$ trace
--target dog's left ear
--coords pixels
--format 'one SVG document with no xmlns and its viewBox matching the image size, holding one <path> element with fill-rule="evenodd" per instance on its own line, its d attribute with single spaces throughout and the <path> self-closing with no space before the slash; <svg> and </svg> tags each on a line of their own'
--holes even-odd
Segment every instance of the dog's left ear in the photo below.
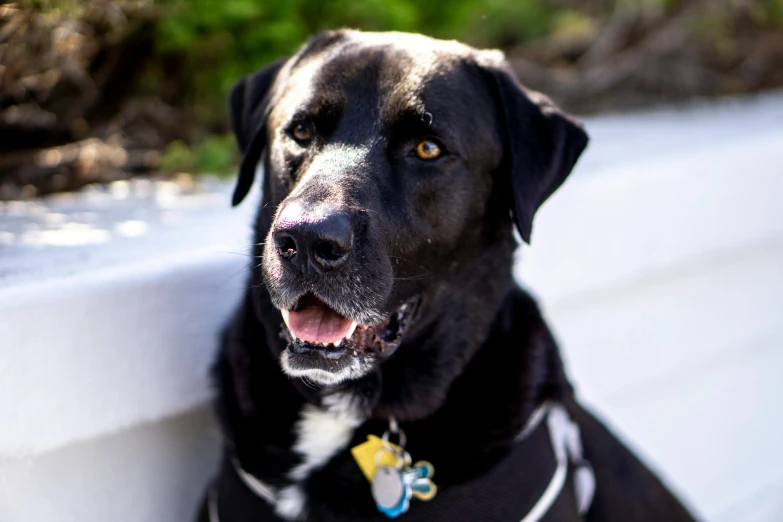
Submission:
<svg viewBox="0 0 783 522">
<path fill-rule="evenodd" d="M 262 156 L 266 142 L 266 122 L 271 106 L 271 89 L 280 70 L 286 62 L 288 58 L 281 58 L 253 74 L 243 77 L 232 87 L 229 97 L 229 109 L 231 126 L 243 156 L 239 168 L 239 173 L 232 200 L 234 206 L 238 205 L 248 193 L 254 180 L 256 167 Z"/>
<path fill-rule="evenodd" d="M 571 171 L 588 142 L 588 137 L 580 122 L 561 111 L 552 101 L 542 94 L 528 90 L 521 86 L 505 60 L 496 55 L 492 65 L 485 66 L 491 73 L 495 83 L 499 100 L 499 113 L 505 127 L 504 168 L 509 174 L 513 196 L 513 211 L 518 229 L 525 242 L 530 243 L 533 218 L 540 205 L 562 184 Z"/>
</svg>

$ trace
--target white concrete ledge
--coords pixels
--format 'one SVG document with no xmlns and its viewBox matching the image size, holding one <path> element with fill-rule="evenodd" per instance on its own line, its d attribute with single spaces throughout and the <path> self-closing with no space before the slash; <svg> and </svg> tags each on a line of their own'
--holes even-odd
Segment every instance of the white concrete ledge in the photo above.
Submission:
<svg viewBox="0 0 783 522">
<path fill-rule="evenodd" d="M 25 211 L 28 225 L 15 225 L 16 244 L 0 246 L 0 376 L 0 411 L 7 424 L 0 432 L 0 457 L 29 455 L 186 411 L 204 403 L 210 395 L 207 374 L 217 343 L 217 335 L 246 284 L 251 216 L 250 207 L 234 212 L 228 210 L 228 187 L 221 185 L 208 194 L 171 195 L 179 189 L 167 183 L 156 189 L 170 193 L 164 205 L 149 202 L 155 196 L 115 198 L 110 191 L 14 210 L 18 215 Z M 129 222 L 144 224 L 144 234 L 126 238 L 116 231 Z M 60 246 L 46 241 L 47 233 L 56 238 L 57 232 L 70 237 L 71 246 Z M 98 238 L 103 231 L 103 240 L 91 244 L 88 232 Z M 63 216 L 51 223 L 50 215 Z"/>
<path fill-rule="evenodd" d="M 220 436 L 213 424 L 211 411 L 200 409 L 156 424 L 142 424 L 109 436 L 70 445 L 57 451 L 31 457 L 0 461 L 0 519 L 4 522 L 189 522 L 195 519 L 197 506 L 218 463 Z"/>
<path fill-rule="evenodd" d="M 525 247 L 515 274 L 541 298 L 581 394 L 703 514 L 717 521 L 778 521 L 783 514 L 783 423 L 776 414 L 783 389 L 783 171 L 778 160 L 783 146 L 783 94 L 730 103 L 590 120 L 591 146 L 573 176 L 536 218 L 532 248 Z M 55 513 L 68 512 L 81 521 L 181 520 L 210 473 L 218 438 L 206 415 L 185 413 L 203 406 L 210 395 L 206 373 L 216 347 L 217 334 L 246 284 L 251 219 L 258 193 L 237 210 L 228 209 L 230 187 L 220 183 L 204 191 L 184 192 L 175 184 L 137 181 L 35 203 L 0 203 L 0 521 L 9 522 L 51 520 Z M 102 501 L 95 504 L 61 484 L 81 462 L 80 487 Z M 111 470 L 132 461 L 127 487 L 119 487 Z M 49 504 L 37 504 L 33 491 L 48 494 Z M 160 499 L 143 492 L 167 491 Z M 159 457 L 171 448 L 171 460 Z"/>
</svg>

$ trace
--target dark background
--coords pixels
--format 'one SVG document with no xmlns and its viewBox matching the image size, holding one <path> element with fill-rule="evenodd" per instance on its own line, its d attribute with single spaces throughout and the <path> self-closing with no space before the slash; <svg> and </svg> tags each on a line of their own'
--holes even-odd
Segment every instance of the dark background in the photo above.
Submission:
<svg viewBox="0 0 783 522">
<path fill-rule="evenodd" d="M 646 107 L 697 97 L 734 95 L 783 86 L 783 0 L 452 0 L 448 2 L 424 2 L 416 0 L 237 0 L 83 1 L 51 0 L 0 3 L 0 199 L 28 198 L 139 174 L 163 176 L 202 173 L 231 174 L 236 162 L 235 144 L 227 129 L 225 94 L 235 80 L 281 55 L 291 54 L 312 33 L 325 28 L 352 27 L 361 29 L 410 31 L 505 50 L 523 83 L 546 92 L 569 111 L 582 114 Z"/>
</svg>

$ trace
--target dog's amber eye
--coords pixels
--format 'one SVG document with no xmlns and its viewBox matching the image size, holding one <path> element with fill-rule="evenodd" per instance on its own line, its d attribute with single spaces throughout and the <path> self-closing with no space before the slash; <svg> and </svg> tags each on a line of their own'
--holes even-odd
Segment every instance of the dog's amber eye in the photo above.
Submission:
<svg viewBox="0 0 783 522">
<path fill-rule="evenodd" d="M 292 131 L 293 138 L 300 142 L 304 142 L 310 140 L 312 137 L 312 132 L 309 126 L 303 123 L 298 123 L 293 127 Z"/>
<path fill-rule="evenodd" d="M 425 140 L 416 145 L 416 153 L 419 158 L 425 160 L 431 160 L 436 158 L 441 155 L 441 150 L 437 143 L 433 141 L 429 140 Z"/>
</svg>

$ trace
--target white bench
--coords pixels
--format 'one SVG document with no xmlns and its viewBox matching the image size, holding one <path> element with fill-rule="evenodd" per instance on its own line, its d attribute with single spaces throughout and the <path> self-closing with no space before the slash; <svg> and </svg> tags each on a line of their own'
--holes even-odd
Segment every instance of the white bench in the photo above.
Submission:
<svg viewBox="0 0 783 522">
<path fill-rule="evenodd" d="M 517 275 L 538 296 L 563 347 L 569 370 L 583 398 L 704 517 L 720 522 L 780 521 L 783 513 L 783 425 L 779 403 L 783 385 L 783 94 L 770 94 L 756 99 L 587 120 L 592 142 L 576 173 L 536 217 L 532 248 L 524 247 Z M 189 520 L 202 489 L 215 467 L 220 437 L 207 405 L 211 395 L 207 377 L 219 329 L 238 300 L 246 278 L 255 196 L 238 209 L 229 210 L 230 187 L 219 183 L 202 194 L 180 195 L 175 184 L 137 181 L 35 203 L 0 203 L 0 519 L 4 522 L 94 521 L 143 522 Z"/>
</svg>

